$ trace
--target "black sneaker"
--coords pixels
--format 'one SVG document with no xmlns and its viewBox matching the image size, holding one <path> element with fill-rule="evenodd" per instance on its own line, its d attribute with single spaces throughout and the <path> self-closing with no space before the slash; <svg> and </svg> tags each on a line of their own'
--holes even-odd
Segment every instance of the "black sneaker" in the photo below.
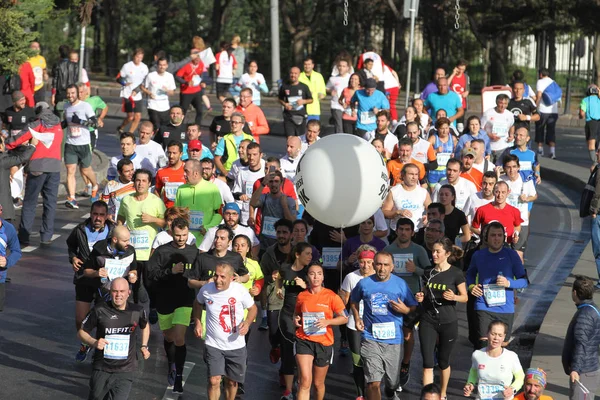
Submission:
<svg viewBox="0 0 600 400">
<path fill-rule="evenodd" d="M 405 386 L 408 382 L 410 377 L 409 371 L 410 367 L 410 364 L 406 364 L 402 363 L 401 365 L 400 372 L 399 386 L 401 387 Z"/>
<path fill-rule="evenodd" d="M 242 383 L 238 383 L 237 395 L 241 395 L 245 394 L 244 384 Z"/>
<path fill-rule="evenodd" d="M 176 375 L 172 391 L 174 392 L 172 393 L 183 393 L 183 379 L 182 375 Z"/>
<path fill-rule="evenodd" d="M 168 386 L 174 386 L 174 385 L 176 378 L 176 368 L 175 363 L 171 363 L 169 367 L 167 379 L 168 381 Z"/>
<path fill-rule="evenodd" d="M 155 324 L 158 322 L 158 314 L 156 309 L 155 308 L 151 308 L 149 312 L 149 320 L 150 324 L 154 325 Z"/>
</svg>

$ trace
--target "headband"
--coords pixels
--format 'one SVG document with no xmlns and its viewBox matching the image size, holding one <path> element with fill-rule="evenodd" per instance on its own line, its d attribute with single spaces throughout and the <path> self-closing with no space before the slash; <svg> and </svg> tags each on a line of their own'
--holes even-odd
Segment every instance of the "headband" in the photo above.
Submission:
<svg viewBox="0 0 600 400">
<path fill-rule="evenodd" d="M 526 372 L 526 376 L 525 381 L 533 380 L 536 381 L 545 388 L 546 386 L 546 375 L 545 371 L 539 368 L 529 368 Z"/>
<path fill-rule="evenodd" d="M 374 259 L 376 253 L 370 250 L 366 250 L 359 253 L 358 259 Z"/>
</svg>

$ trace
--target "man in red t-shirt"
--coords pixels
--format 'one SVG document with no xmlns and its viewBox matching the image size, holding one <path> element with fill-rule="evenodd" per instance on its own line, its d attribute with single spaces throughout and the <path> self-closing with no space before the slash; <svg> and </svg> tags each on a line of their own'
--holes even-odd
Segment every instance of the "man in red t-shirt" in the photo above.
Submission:
<svg viewBox="0 0 600 400">
<path fill-rule="evenodd" d="M 448 79 L 450 89 L 456 93 L 461 97 L 463 110 L 467 110 L 467 98 L 469 94 L 469 89 L 470 81 L 469 77 L 465 72 L 467 65 L 466 60 L 462 59 L 458 61 L 458 62 L 452 73 Z M 462 132 L 464 125 L 464 116 L 456 120 L 458 125 L 459 123 L 462 127 L 458 127 L 459 132 Z"/>
<path fill-rule="evenodd" d="M 503 225 L 506 231 L 507 239 L 507 243 L 517 243 L 520 232 L 522 220 L 519 210 L 506 202 L 510 191 L 507 183 L 503 181 L 498 181 L 494 188 L 494 201 L 486 205 L 479 207 L 476 212 L 472 222 L 472 232 L 480 235 L 483 227 L 493 221 L 498 221 Z"/>
<path fill-rule="evenodd" d="M 180 69 L 176 74 L 175 79 L 181 84 L 180 99 L 180 105 L 185 115 L 191 103 L 196 111 L 196 116 L 195 121 L 200 127 L 202 119 L 202 100 L 203 88 L 207 85 L 200 79 L 204 69 L 204 65 L 200 58 L 200 52 L 191 51 L 191 61 Z"/>
<path fill-rule="evenodd" d="M 249 213 L 248 226 L 253 227 L 257 235 L 260 235 L 261 220 L 262 214 L 260 209 L 256 209 L 256 214 L 254 211 L 254 207 L 250 206 Z M 289 179 L 283 178 L 281 189 L 282 193 L 296 201 L 296 211 L 298 208 L 298 200 L 293 181 Z M 265 165 L 265 175 L 271 174 L 270 168 L 274 167 L 276 171 L 280 171 L 281 166 L 279 158 L 273 157 L 269 157 Z M 261 184 L 264 177 L 255 181 L 253 187 L 253 192 L 257 190 Z M 268 194 L 270 191 L 269 185 L 265 185 L 262 191 L 262 194 Z"/>
<path fill-rule="evenodd" d="M 177 141 L 172 141 L 167 144 L 167 150 L 168 166 L 158 170 L 156 174 L 155 192 L 163 201 L 167 208 L 173 207 L 178 187 L 186 182 L 184 174 L 184 164 L 181 159 L 183 154 L 183 145 Z"/>
</svg>

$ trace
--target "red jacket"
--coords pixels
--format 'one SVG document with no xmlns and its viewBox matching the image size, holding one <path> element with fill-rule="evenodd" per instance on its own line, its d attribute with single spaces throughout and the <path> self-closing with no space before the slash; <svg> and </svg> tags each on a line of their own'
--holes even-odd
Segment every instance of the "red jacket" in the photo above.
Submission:
<svg viewBox="0 0 600 400">
<path fill-rule="evenodd" d="M 31 107 L 35 106 L 34 99 L 35 77 L 30 63 L 25 61 L 19 68 L 19 73 L 21 81 L 21 87 L 20 91 L 24 94 L 27 100 L 27 106 Z"/>
<path fill-rule="evenodd" d="M 197 66 L 190 62 L 177 71 L 176 76 L 184 80 L 186 82 L 184 83 L 179 80 L 181 84 L 181 93 L 186 94 L 191 94 L 200 92 L 202 89 L 202 85 L 194 86 L 189 86 L 187 82 L 192 81 L 194 75 L 201 76 L 204 69 L 204 65 L 202 61 L 199 61 Z"/>
</svg>

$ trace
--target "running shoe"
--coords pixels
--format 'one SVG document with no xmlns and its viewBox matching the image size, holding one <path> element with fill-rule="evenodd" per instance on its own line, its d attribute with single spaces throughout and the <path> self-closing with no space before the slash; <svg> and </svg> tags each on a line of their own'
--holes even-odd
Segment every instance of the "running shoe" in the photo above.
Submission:
<svg viewBox="0 0 600 400">
<path fill-rule="evenodd" d="M 178 374 L 177 376 L 176 374 L 175 380 L 173 386 L 173 390 L 172 388 L 173 393 L 183 393 L 183 376 Z"/>
<path fill-rule="evenodd" d="M 149 314 L 149 321 L 152 326 L 158 322 L 158 314 L 156 309 L 155 308 L 151 308 Z"/>
<path fill-rule="evenodd" d="M 81 346 L 75 357 L 77 362 L 82 363 L 86 360 L 91 348 L 90 346 L 83 344 L 81 344 Z"/>
<path fill-rule="evenodd" d="M 279 362 L 280 358 L 280 347 L 275 347 L 273 348 L 272 348 L 269 354 L 269 357 L 272 364 L 275 364 Z"/>
<path fill-rule="evenodd" d="M 399 386 L 401 387 L 405 386 L 408 382 L 410 377 L 409 371 L 410 367 L 410 364 L 406 364 L 402 363 L 401 365 L 400 372 Z"/>
<path fill-rule="evenodd" d="M 242 383 L 238 383 L 237 395 L 241 395 L 245 394 L 244 384 Z"/>
<path fill-rule="evenodd" d="M 266 331 L 264 330 L 268 330 L 268 323 L 267 318 L 263 317 L 261 321 L 261 323 L 259 327 L 259 330 Z"/>
<path fill-rule="evenodd" d="M 343 356 L 347 356 L 349 353 L 349 346 L 348 341 L 344 340 L 343 340 L 341 344 L 340 351 L 340 355 Z"/>
<path fill-rule="evenodd" d="M 544 152 L 543 147 L 538 147 L 537 153 L 539 154 L 537 155 L 543 156 L 544 154 Z"/>
<path fill-rule="evenodd" d="M 294 400 L 294 397 L 291 391 L 285 391 L 282 395 L 280 399 L 281 400 Z"/>
<path fill-rule="evenodd" d="M 174 385 L 176 378 L 176 368 L 175 363 L 171 363 L 169 367 L 169 368 L 167 376 L 168 386 L 174 386 Z"/>
<path fill-rule="evenodd" d="M 550 153 L 550 158 L 552 159 L 556 159 L 556 157 L 555 153 Z"/>
<path fill-rule="evenodd" d="M 80 208 L 79 207 L 78 204 L 76 200 L 72 198 L 67 198 L 67 199 L 64 204 L 67 208 L 76 209 Z"/>
</svg>

